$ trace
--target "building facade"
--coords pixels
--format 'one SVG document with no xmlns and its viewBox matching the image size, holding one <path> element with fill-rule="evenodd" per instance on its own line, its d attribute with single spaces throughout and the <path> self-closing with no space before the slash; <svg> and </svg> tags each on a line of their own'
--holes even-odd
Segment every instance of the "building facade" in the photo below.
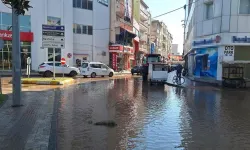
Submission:
<svg viewBox="0 0 250 150">
<path fill-rule="evenodd" d="M 243 61 L 248 62 L 250 59 L 250 30 L 249 26 L 250 18 L 250 0 L 202 0 L 195 2 L 191 0 L 188 0 L 187 3 L 189 6 L 187 10 L 187 16 L 185 25 L 186 29 L 184 51 L 187 69 L 189 70 L 189 75 L 199 78 L 208 78 L 217 81 L 221 81 L 223 74 L 223 67 L 230 63 L 236 65 L 241 65 L 236 62 Z M 250 67 L 247 63 L 244 67 L 244 76 L 250 78 Z"/>
<path fill-rule="evenodd" d="M 155 52 L 153 53 L 161 54 L 164 58 L 168 58 L 171 53 L 172 45 L 173 38 L 171 34 L 168 30 L 166 24 L 163 22 L 158 21 L 160 20 L 153 20 L 151 23 L 151 42 L 155 43 Z"/>
<path fill-rule="evenodd" d="M 149 52 L 149 48 L 150 44 L 149 41 L 150 35 L 150 31 L 151 15 L 148 9 L 149 8 L 143 0 L 140 0 L 140 21 L 139 19 L 140 29 L 139 37 L 140 41 L 139 45 L 139 51 L 137 56 L 139 57 L 138 62 L 140 65 L 142 62 L 143 54 L 145 54 Z"/>
<path fill-rule="evenodd" d="M 123 69 L 127 70 L 128 69 L 135 64 L 135 53 L 134 40 L 137 36 L 134 29 L 133 22 L 132 12 L 133 10 L 133 1 L 131 0 L 113 0 L 111 1 L 110 2 L 110 34 L 109 53 L 110 59 L 109 61 L 110 65 L 114 70 Z"/>
<path fill-rule="evenodd" d="M 25 69 L 27 57 L 31 57 L 32 63 L 31 62 L 32 70 L 36 70 L 41 63 L 47 61 L 53 61 L 53 50 L 50 48 L 42 48 L 42 24 L 59 25 L 65 25 L 65 49 L 56 49 L 55 61 L 60 61 L 64 56 L 68 65 L 76 66 L 78 61 L 101 61 L 108 64 L 109 60 L 108 50 L 109 38 L 109 17 L 109 4 L 104 1 L 80 0 L 41 0 L 39 1 L 31 1 L 31 5 L 33 8 L 28 11 L 24 16 L 20 16 L 21 48 L 21 58 L 22 68 Z M 12 38 L 11 25 L 12 24 L 11 17 L 11 10 L 0 2 L 0 13 L 1 21 L 0 36 L 4 41 L 5 44 L 3 49 L 0 54 L 0 70 L 11 70 L 12 58 L 12 46 L 11 42 Z"/>
</svg>

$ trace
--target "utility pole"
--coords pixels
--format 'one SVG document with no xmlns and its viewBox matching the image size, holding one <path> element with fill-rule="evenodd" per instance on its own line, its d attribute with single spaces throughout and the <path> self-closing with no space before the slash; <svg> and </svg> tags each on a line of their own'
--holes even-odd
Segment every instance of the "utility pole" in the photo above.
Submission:
<svg viewBox="0 0 250 150">
<path fill-rule="evenodd" d="M 22 106 L 21 103 L 21 68 L 20 49 L 20 31 L 19 20 L 19 16 L 16 11 L 16 10 L 13 6 L 12 9 L 12 48 L 13 46 L 12 53 L 12 74 L 13 78 L 12 79 L 13 97 L 13 102 L 12 107 L 18 107 Z"/>
</svg>

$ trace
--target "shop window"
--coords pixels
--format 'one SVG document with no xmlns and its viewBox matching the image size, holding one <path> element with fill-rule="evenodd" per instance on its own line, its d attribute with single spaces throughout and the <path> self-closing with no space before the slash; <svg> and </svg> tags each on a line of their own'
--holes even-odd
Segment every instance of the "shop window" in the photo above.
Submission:
<svg viewBox="0 0 250 150">
<path fill-rule="evenodd" d="M 12 68 L 12 42 L 10 41 L 5 41 L 4 43 L 4 47 L 0 52 L 0 70 L 11 70 Z M 21 67 L 22 69 L 26 69 L 27 63 L 27 58 L 30 57 L 31 57 L 31 43 L 29 42 L 22 42 L 20 43 L 21 45 L 20 49 L 21 51 Z"/>
<path fill-rule="evenodd" d="M 60 48 L 56 48 L 55 51 L 55 61 L 59 61 L 57 62 L 61 61 L 61 49 Z M 48 61 L 53 61 L 53 48 L 48 48 Z"/>
<path fill-rule="evenodd" d="M 240 3 L 239 14 L 250 14 L 250 0 L 240 0 Z"/>
<path fill-rule="evenodd" d="M 209 62 L 208 57 L 208 55 L 204 55 L 202 58 L 202 70 L 207 71 L 205 70 L 209 70 L 208 60 Z"/>
</svg>

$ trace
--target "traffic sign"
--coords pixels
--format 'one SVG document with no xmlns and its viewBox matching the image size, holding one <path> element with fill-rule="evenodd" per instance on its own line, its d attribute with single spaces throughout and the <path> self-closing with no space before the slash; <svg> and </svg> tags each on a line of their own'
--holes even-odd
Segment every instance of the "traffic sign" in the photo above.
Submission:
<svg viewBox="0 0 250 150">
<path fill-rule="evenodd" d="M 61 58 L 61 65 L 65 65 L 66 63 L 66 62 L 65 58 Z"/>
<path fill-rule="evenodd" d="M 42 25 L 42 29 L 45 30 L 59 31 L 65 31 L 65 27 L 64 26 L 52 25 Z"/>
<path fill-rule="evenodd" d="M 71 58 L 72 56 L 71 52 L 70 54 L 69 52 L 67 55 L 68 58 Z"/>
<path fill-rule="evenodd" d="M 44 44 L 45 43 L 49 42 L 47 43 L 52 42 L 59 43 L 64 42 L 65 38 L 64 37 L 50 36 L 44 36 L 42 37 L 43 39 Z"/>
<path fill-rule="evenodd" d="M 42 40 L 42 47 L 47 48 L 65 48 L 65 28 L 64 26 L 50 25 L 42 25 L 42 35 L 43 33 Z"/>
<path fill-rule="evenodd" d="M 64 37 L 64 32 L 48 31 L 43 31 L 43 36 L 60 36 Z"/>
</svg>

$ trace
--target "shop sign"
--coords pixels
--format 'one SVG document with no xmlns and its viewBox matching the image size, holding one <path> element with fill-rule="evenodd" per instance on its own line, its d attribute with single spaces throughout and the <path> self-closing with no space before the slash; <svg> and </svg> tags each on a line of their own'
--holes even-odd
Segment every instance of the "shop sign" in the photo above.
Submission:
<svg viewBox="0 0 250 150">
<path fill-rule="evenodd" d="M 25 42 L 33 42 L 33 33 L 31 32 L 20 32 L 20 41 Z M 0 30 L 0 39 L 8 41 L 11 41 L 12 39 L 12 31 L 2 30 Z"/>
<path fill-rule="evenodd" d="M 221 38 L 219 35 L 214 38 L 205 39 L 197 41 L 193 41 L 193 46 L 206 45 L 216 43 L 220 43 L 221 39 Z"/>
<path fill-rule="evenodd" d="M 234 56 L 234 46 L 225 46 L 224 51 L 224 56 Z"/>
<path fill-rule="evenodd" d="M 235 43 L 250 43 L 250 37 L 244 36 L 246 37 L 241 37 L 233 36 L 232 38 L 232 42 Z"/>
<path fill-rule="evenodd" d="M 117 51 L 121 50 L 121 46 L 109 46 L 109 50 L 112 51 Z"/>
<path fill-rule="evenodd" d="M 117 68 L 117 54 L 116 53 L 112 53 L 112 66 L 115 71 Z"/>
</svg>

